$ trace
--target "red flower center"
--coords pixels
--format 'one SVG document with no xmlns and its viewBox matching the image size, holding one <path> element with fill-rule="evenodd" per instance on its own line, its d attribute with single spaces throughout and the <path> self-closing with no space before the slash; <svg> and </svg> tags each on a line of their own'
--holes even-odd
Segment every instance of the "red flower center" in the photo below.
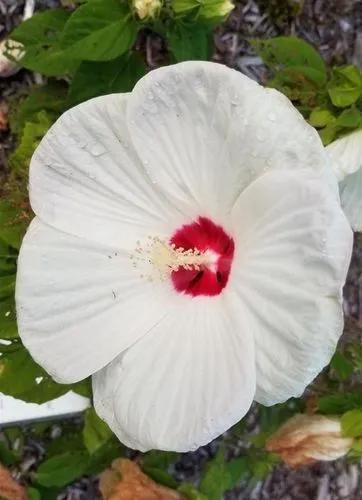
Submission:
<svg viewBox="0 0 362 500">
<path fill-rule="evenodd" d="M 214 296 L 220 294 L 227 284 L 233 259 L 235 245 L 233 239 L 224 231 L 222 227 L 215 224 L 209 219 L 205 217 L 199 217 L 197 222 L 183 226 L 175 232 L 170 241 L 173 244 L 178 248 L 182 247 L 185 250 L 196 249 L 203 253 L 206 252 L 210 255 L 210 264 L 203 264 L 198 271 L 196 268 L 188 269 L 181 267 L 178 270 L 171 273 L 171 279 L 176 290 L 193 296 L 203 295 L 210 296 Z"/>
</svg>

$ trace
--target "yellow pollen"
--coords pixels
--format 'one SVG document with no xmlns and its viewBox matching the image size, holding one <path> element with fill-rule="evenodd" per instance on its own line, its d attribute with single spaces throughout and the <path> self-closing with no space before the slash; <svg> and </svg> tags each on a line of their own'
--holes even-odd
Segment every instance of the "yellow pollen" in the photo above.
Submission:
<svg viewBox="0 0 362 500">
<path fill-rule="evenodd" d="M 163 280 L 167 278 L 173 271 L 177 271 L 181 268 L 188 270 L 195 270 L 199 271 L 203 265 L 209 265 L 212 261 L 208 252 L 202 252 L 195 248 L 186 250 L 157 237 L 148 236 L 148 241 L 144 246 L 137 240 L 137 246 L 134 252 L 130 257 L 133 263 L 133 267 L 138 268 L 140 267 L 144 269 L 145 265 L 152 268 L 151 274 L 142 273 L 141 277 L 153 282 L 154 273 Z"/>
</svg>

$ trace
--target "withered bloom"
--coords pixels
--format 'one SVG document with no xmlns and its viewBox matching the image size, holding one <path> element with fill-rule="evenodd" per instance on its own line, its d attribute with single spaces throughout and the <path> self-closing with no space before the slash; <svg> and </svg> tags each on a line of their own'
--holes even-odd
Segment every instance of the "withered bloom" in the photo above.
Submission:
<svg viewBox="0 0 362 500">
<path fill-rule="evenodd" d="M 3 498 L 7 500 L 26 500 L 26 496 L 24 488 L 17 483 L 12 477 L 9 471 L 4 467 L 0 465 L 0 498 Z"/>
<path fill-rule="evenodd" d="M 104 500 L 181 500 L 183 497 L 177 492 L 171 489 L 162 486 L 156 483 L 146 475 L 144 474 L 136 463 L 127 459 L 118 459 L 112 462 L 111 468 L 103 472 L 100 478 L 100 483 L 99 488 Z"/>
<path fill-rule="evenodd" d="M 334 460 L 343 456 L 348 452 L 352 444 L 352 439 L 342 437 L 340 421 L 337 418 L 327 417 L 319 415 L 309 415 L 297 414 L 290 419 L 284 424 L 267 440 L 266 445 L 267 450 L 278 454 L 285 463 L 291 467 L 297 467 L 310 464 L 320 460 L 323 461 L 329 461 Z"/>
</svg>

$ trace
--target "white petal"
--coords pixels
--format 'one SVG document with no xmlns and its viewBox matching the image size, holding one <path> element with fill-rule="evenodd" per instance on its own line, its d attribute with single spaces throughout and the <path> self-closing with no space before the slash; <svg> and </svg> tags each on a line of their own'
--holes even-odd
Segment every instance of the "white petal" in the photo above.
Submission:
<svg viewBox="0 0 362 500">
<path fill-rule="evenodd" d="M 169 313 L 152 331 L 104 369 L 93 376 L 93 381 L 95 408 L 121 440 L 130 447 L 145 451 L 149 449 L 171 450 L 184 452 L 195 449 L 209 442 L 242 418 L 250 406 L 255 390 L 255 365 L 253 340 L 248 331 L 243 331 L 240 327 L 238 316 L 223 294 L 216 298 L 199 298 L 185 301 L 180 308 Z"/>
<path fill-rule="evenodd" d="M 342 206 L 351 225 L 355 231 L 362 231 L 362 136 L 362 130 L 358 130 L 335 141 L 326 147 L 326 149 L 331 159 L 333 168 L 340 182 L 340 193 Z"/>
<path fill-rule="evenodd" d="M 360 232 L 362 231 L 362 167 L 354 173 L 346 176 L 343 181 L 339 185 L 340 189 L 341 203 L 344 211 L 350 223 L 353 230 Z"/>
<path fill-rule="evenodd" d="M 20 336 L 36 361 L 42 366 L 59 382 L 68 383 L 80 380 L 100 369 L 150 330 L 165 314 L 164 305 L 170 303 L 171 299 L 166 287 L 141 280 L 130 264 L 128 254 L 116 248 L 81 239 L 53 229 L 35 217 L 24 239 L 19 258 L 16 291 L 17 313 Z"/>
<path fill-rule="evenodd" d="M 201 214 L 212 218 L 222 213 L 227 213 L 239 194 L 250 182 L 267 169 L 286 167 L 291 168 L 310 167 L 316 170 L 323 170 L 327 164 L 325 151 L 316 131 L 308 125 L 286 97 L 274 90 L 264 88 L 240 73 L 218 64 L 205 62 L 186 62 L 152 71 L 138 82 L 133 91 L 127 108 L 128 126 L 136 149 L 153 181 L 174 199 L 183 210 L 193 216 Z"/>
<path fill-rule="evenodd" d="M 338 139 L 327 146 L 326 150 L 331 160 L 333 169 L 339 180 L 343 180 L 346 176 L 354 173 L 362 167 L 362 130 L 359 130 Z"/>
<path fill-rule="evenodd" d="M 132 246 L 141 233 L 146 235 L 150 227 L 159 233 L 169 230 L 168 221 L 172 210 L 163 199 L 162 195 L 150 181 L 132 146 L 125 123 L 125 115 L 128 98 L 128 94 L 114 94 L 93 99 L 73 108 L 62 115 L 45 136 L 32 158 L 30 170 L 30 199 L 33 210 L 44 222 L 65 232 L 104 243 L 125 247 Z M 177 217 L 173 214 L 172 219 L 177 221 Z"/>
<path fill-rule="evenodd" d="M 233 212 L 235 230 L 238 234 L 235 243 L 236 253 L 231 275 L 230 287 L 234 289 L 247 311 L 247 320 L 256 340 L 257 382 L 256 400 L 266 405 L 275 404 L 293 396 L 299 396 L 305 388 L 330 360 L 343 328 L 341 293 L 350 260 L 352 244 L 352 233 L 340 206 L 331 192 L 322 182 L 308 173 L 284 171 L 269 173 L 255 181 L 240 197 Z"/>
</svg>

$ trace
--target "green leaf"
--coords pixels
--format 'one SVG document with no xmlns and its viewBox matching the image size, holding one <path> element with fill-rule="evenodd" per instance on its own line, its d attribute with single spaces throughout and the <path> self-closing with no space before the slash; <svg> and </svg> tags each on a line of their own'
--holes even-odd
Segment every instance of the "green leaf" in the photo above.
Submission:
<svg viewBox="0 0 362 500">
<path fill-rule="evenodd" d="M 25 490 L 27 491 L 28 499 L 29 500 L 42 500 L 40 492 L 36 489 L 31 487 L 29 487 Z"/>
<path fill-rule="evenodd" d="M 92 387 L 91 378 L 89 377 L 79 382 L 72 385 L 71 386 L 72 391 L 84 397 L 86 397 L 91 398 L 92 394 Z"/>
<path fill-rule="evenodd" d="M 0 392 L 11 395 L 15 397 L 33 386 L 35 378 L 40 376 L 43 374 L 43 370 L 31 358 L 28 352 L 19 344 L 14 351 L 0 357 Z"/>
<path fill-rule="evenodd" d="M 25 21 L 11 33 L 11 38 L 24 44 L 24 54 L 19 62 L 20 65 L 28 69 L 39 72 L 48 76 L 54 76 L 61 75 L 73 72 L 79 63 L 79 59 L 78 54 L 74 51 L 66 51 L 60 48 L 59 43 L 59 37 L 71 13 L 61 9 L 51 9 L 37 14 Z"/>
<path fill-rule="evenodd" d="M 336 124 L 341 127 L 350 128 L 354 129 L 359 127 L 361 123 L 362 115 L 360 111 L 354 107 L 353 107 L 349 109 L 346 109 L 338 116 Z"/>
<path fill-rule="evenodd" d="M 321 128 L 319 127 L 324 127 L 329 124 L 334 122 L 336 120 L 333 114 L 327 109 L 319 108 L 315 108 L 310 115 L 309 119 L 309 123 L 314 127 Z"/>
<path fill-rule="evenodd" d="M 194 10 L 194 9 L 198 9 L 200 5 L 200 1 L 198 0 L 172 0 L 172 8 L 176 14 L 185 14 L 190 12 Z"/>
<path fill-rule="evenodd" d="M 50 488 L 44 487 L 39 484 L 36 484 L 36 489 L 40 495 L 41 500 L 53 500 L 57 499 L 60 493 L 62 493 L 62 488 Z"/>
<path fill-rule="evenodd" d="M 348 350 L 351 356 L 351 360 L 354 366 L 357 370 L 362 371 L 362 345 L 361 345 L 358 340 L 357 342 L 352 343 L 348 346 Z"/>
<path fill-rule="evenodd" d="M 8 245 L 16 249 L 20 249 L 21 242 L 26 230 L 27 222 L 22 219 L 22 215 L 19 209 L 18 209 L 11 203 L 5 200 L 0 200 L 0 239 Z"/>
<path fill-rule="evenodd" d="M 65 106 L 67 86 L 64 83 L 56 81 L 49 81 L 48 84 L 37 87 L 33 87 L 30 93 L 20 104 L 17 102 L 12 106 L 13 109 L 10 115 L 10 127 L 12 132 L 17 135 L 22 134 L 24 127 L 26 123 L 36 121 L 37 115 L 40 111 L 45 111 L 49 117 L 51 117 L 53 122 L 64 111 Z"/>
<path fill-rule="evenodd" d="M 356 102 L 362 94 L 362 78 L 360 72 L 356 67 L 352 65 L 334 69 L 332 78 L 327 85 L 327 89 L 332 103 L 337 107 L 346 107 L 350 106 Z"/>
<path fill-rule="evenodd" d="M 23 44 L 26 46 L 33 45 L 38 45 L 42 43 L 52 44 L 57 39 L 59 32 L 61 32 L 70 15 L 70 12 L 63 9 L 50 9 L 42 12 L 34 14 L 31 18 L 21 23 L 11 34 L 10 38 Z"/>
<path fill-rule="evenodd" d="M 349 411 L 349 410 L 362 408 L 362 389 L 356 389 L 348 393 L 338 394 L 340 393 L 324 396 L 318 399 L 318 407 L 320 412 L 326 414 L 342 414 Z"/>
<path fill-rule="evenodd" d="M 250 470 L 249 465 L 250 459 L 246 456 L 233 459 L 225 465 L 227 471 L 230 476 L 230 482 L 229 489 L 236 487 L 241 481 L 250 475 Z"/>
<path fill-rule="evenodd" d="M 284 422 L 296 413 L 303 411 L 303 404 L 301 400 L 293 398 L 288 400 L 288 401 L 268 407 L 259 404 L 259 419 L 261 434 L 254 437 L 259 441 L 261 436 L 262 442 L 262 446 L 263 448 L 266 435 L 271 433 L 280 427 L 283 422 Z"/>
<path fill-rule="evenodd" d="M 263 60 L 266 65 L 270 67 L 273 71 L 279 71 L 288 68 L 295 67 L 304 68 L 308 67 L 319 73 L 314 73 L 314 81 L 317 77 L 319 84 L 325 83 L 327 76 L 325 63 L 317 51 L 309 44 L 303 40 L 295 37 L 287 37 L 283 36 L 265 40 L 255 40 L 251 42 Z"/>
<path fill-rule="evenodd" d="M 98 474 L 102 471 L 108 467 L 113 460 L 123 455 L 124 449 L 123 445 L 119 441 L 114 435 L 113 437 L 100 447 L 92 454 L 90 458 L 87 466 L 86 473 L 90 475 L 94 475 Z"/>
<path fill-rule="evenodd" d="M 9 163 L 12 169 L 25 176 L 28 170 L 29 163 L 33 153 L 43 137 L 53 123 L 52 118 L 44 111 L 40 111 L 32 122 L 27 122 L 24 127 L 20 141 L 15 151 L 11 155 L 9 159 Z"/>
<path fill-rule="evenodd" d="M 95 61 L 108 61 L 116 58 L 124 53 L 131 48 L 135 41 L 138 29 L 138 25 L 132 17 L 129 10 L 128 6 L 117 0 L 90 0 L 75 11 L 67 22 L 64 28 L 61 39 L 61 46 L 63 49 L 71 47 L 72 51 L 82 60 Z"/>
<path fill-rule="evenodd" d="M 83 438 L 84 444 L 90 454 L 92 454 L 104 444 L 111 438 L 113 434 L 107 424 L 102 420 L 98 416 L 93 408 L 88 408 L 85 413 L 85 422 L 83 430 Z"/>
<path fill-rule="evenodd" d="M 259 456 L 253 457 L 250 463 L 251 474 L 254 480 L 262 480 L 273 470 L 274 466 L 278 463 L 279 459 L 276 455 L 263 451 Z"/>
<path fill-rule="evenodd" d="M 71 386 L 56 383 L 50 377 L 40 366 L 35 363 L 26 349 L 19 343 L 15 343 L 8 346 L 0 346 L 3 353 L 0 358 L 0 392 L 15 397 L 24 401 L 37 403 L 39 404 L 53 399 L 69 391 Z"/>
<path fill-rule="evenodd" d="M 322 141 L 324 146 L 325 146 L 331 143 L 336 137 L 338 129 L 335 123 L 331 123 L 324 127 L 325 128 L 319 130 L 318 132 Z"/>
<path fill-rule="evenodd" d="M 22 57 L 20 62 L 23 67 L 29 70 L 40 73 L 46 76 L 61 76 L 69 74 L 73 74 L 81 62 L 74 58 L 74 52 L 70 50 L 65 50 L 54 47 L 45 48 L 41 46 L 30 46 L 26 51 L 25 55 Z"/>
<path fill-rule="evenodd" d="M 12 339 L 17 337 L 18 333 L 16 319 L 16 313 L 14 299 L 15 298 L 11 297 L 0 302 L 0 339 Z"/>
<path fill-rule="evenodd" d="M 344 436 L 354 438 L 358 437 L 362 437 L 362 409 L 356 409 L 346 412 L 341 418 L 341 422 L 342 432 Z"/>
<path fill-rule="evenodd" d="M 191 14 L 195 15 L 190 19 L 196 19 L 199 17 L 213 24 L 220 21 L 234 9 L 234 5 L 231 1 L 223 0 L 172 0 L 172 8 L 174 12 L 180 16 L 188 15 L 189 20 Z"/>
<path fill-rule="evenodd" d="M 15 289 L 15 284 L 16 278 L 15 274 L 11 274 L 11 275 L 0 276 L 0 300 L 7 298 L 10 296 L 14 295 Z"/>
<path fill-rule="evenodd" d="M 61 455 L 64 451 L 71 452 L 79 451 L 86 452 L 84 444 L 81 433 L 74 433 L 74 431 L 69 431 L 64 433 L 59 437 L 53 440 L 47 445 L 46 450 L 46 458 L 48 459 L 57 455 Z"/>
<path fill-rule="evenodd" d="M 192 485 L 193 484 L 187 483 L 182 483 L 178 488 L 178 492 L 179 492 L 185 496 L 187 500 L 207 500 L 209 499 Z"/>
<path fill-rule="evenodd" d="M 13 465 L 15 463 L 19 460 L 19 458 L 13 451 L 8 448 L 4 442 L 0 441 L 0 463 L 1 463 L 7 466 Z"/>
<path fill-rule="evenodd" d="M 37 482 L 42 485 L 48 487 L 56 486 L 60 487 L 65 486 L 77 478 L 85 474 L 87 468 L 89 457 L 86 452 L 78 451 L 80 452 L 66 452 L 60 455 L 51 458 L 40 465 L 35 475 Z"/>
<path fill-rule="evenodd" d="M 212 43 L 212 33 L 209 26 L 194 24 L 185 25 L 176 24 L 168 31 L 168 38 L 170 49 L 176 60 L 178 62 L 189 60 L 207 60 L 211 57 Z"/>
<path fill-rule="evenodd" d="M 222 448 L 217 454 L 215 458 L 207 464 L 205 473 L 201 479 L 200 490 L 209 500 L 220 500 L 224 492 L 230 488 L 231 482 L 231 475 L 225 466 L 224 453 Z"/>
<path fill-rule="evenodd" d="M 137 54 L 127 54 L 108 62 L 83 62 L 80 66 L 75 74 L 69 89 L 69 104 L 74 105 L 94 97 L 106 94 L 131 91 L 138 80 L 145 74 L 146 70 L 145 64 Z"/>
<path fill-rule="evenodd" d="M 214 23 L 218 23 L 223 19 L 232 11 L 234 7 L 234 3 L 230 0 L 199 0 L 200 8 L 199 10 L 200 18 L 204 19 L 209 22 Z"/>
<path fill-rule="evenodd" d="M 350 456 L 352 456 L 354 458 L 362 458 L 362 439 L 354 439 L 352 445 L 351 451 L 350 452 Z"/>
<path fill-rule="evenodd" d="M 330 365 L 332 369 L 334 369 L 337 374 L 339 379 L 343 381 L 347 380 L 349 377 L 353 372 L 353 366 L 351 362 L 349 362 L 343 354 L 337 351 L 334 355 L 331 361 Z"/>
<path fill-rule="evenodd" d="M 175 452 L 169 452 L 163 451 L 153 450 L 146 453 L 142 456 L 142 466 L 144 467 L 159 468 L 166 469 L 173 463 L 178 459 L 179 454 Z"/>
<path fill-rule="evenodd" d="M 163 485 L 174 489 L 178 487 L 179 483 L 168 473 L 164 470 L 158 468 L 152 467 L 142 467 L 143 471 L 156 482 Z"/>
</svg>

